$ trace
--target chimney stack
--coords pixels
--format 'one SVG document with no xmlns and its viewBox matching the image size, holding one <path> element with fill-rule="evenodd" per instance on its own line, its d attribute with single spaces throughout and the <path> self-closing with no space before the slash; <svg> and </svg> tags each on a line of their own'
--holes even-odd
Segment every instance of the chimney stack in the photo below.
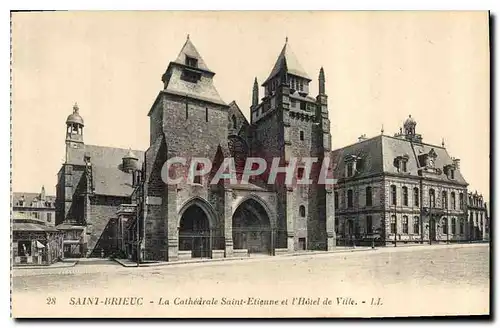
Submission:
<svg viewBox="0 0 500 328">
<path fill-rule="evenodd" d="M 359 138 L 358 136 L 358 142 L 362 142 L 361 141 L 367 140 L 366 134 L 362 134 Z"/>
</svg>

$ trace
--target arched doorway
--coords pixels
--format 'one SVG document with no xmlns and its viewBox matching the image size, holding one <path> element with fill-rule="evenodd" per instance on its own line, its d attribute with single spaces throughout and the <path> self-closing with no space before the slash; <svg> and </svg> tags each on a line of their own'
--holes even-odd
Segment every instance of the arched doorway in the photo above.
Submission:
<svg viewBox="0 0 500 328">
<path fill-rule="evenodd" d="M 253 199 L 248 199 L 239 205 L 233 215 L 232 223 L 233 245 L 234 249 L 247 249 L 249 253 L 255 253 L 271 255 L 274 247 L 273 240 L 274 236 L 267 211 L 265 209 L 260 203 Z"/>
<path fill-rule="evenodd" d="M 183 212 L 180 222 L 179 231 L 179 251 L 192 251 L 192 257 L 199 257 L 206 258 L 210 257 L 211 251 L 210 247 L 211 243 L 211 238 L 210 223 L 206 213 L 203 209 L 196 205 L 192 205 Z"/>
<path fill-rule="evenodd" d="M 435 217 L 431 216 L 430 220 L 429 221 L 429 237 L 430 241 L 437 241 L 436 237 L 437 231 L 436 223 L 437 224 Z"/>
</svg>

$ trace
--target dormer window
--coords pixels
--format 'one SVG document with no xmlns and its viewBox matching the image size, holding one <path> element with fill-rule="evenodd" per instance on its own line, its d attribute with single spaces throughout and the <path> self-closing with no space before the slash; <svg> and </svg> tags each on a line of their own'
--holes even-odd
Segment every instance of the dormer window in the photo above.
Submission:
<svg viewBox="0 0 500 328">
<path fill-rule="evenodd" d="M 396 168 L 398 172 L 402 172 L 403 173 L 407 172 L 407 165 L 409 158 L 409 156 L 405 154 L 406 155 L 396 157 L 394 161 L 394 165 Z"/>
<path fill-rule="evenodd" d="M 185 63 L 187 67 L 188 66 L 196 68 L 198 67 L 198 60 L 196 58 L 187 56 L 186 57 Z"/>
<path fill-rule="evenodd" d="M 452 165 L 446 165 L 444 168 L 444 172 L 450 180 L 454 180 L 455 178 L 455 169 L 456 171 L 455 165 L 451 164 Z"/>
<path fill-rule="evenodd" d="M 348 178 L 349 177 L 353 176 L 354 168 L 353 170 L 354 164 L 353 162 L 349 162 L 348 164 L 347 162 L 347 170 L 346 174 Z"/>
<path fill-rule="evenodd" d="M 344 161 L 346 162 L 345 169 L 345 177 L 351 177 L 355 175 L 359 170 L 361 157 L 359 157 L 355 155 L 347 155 Z"/>
</svg>

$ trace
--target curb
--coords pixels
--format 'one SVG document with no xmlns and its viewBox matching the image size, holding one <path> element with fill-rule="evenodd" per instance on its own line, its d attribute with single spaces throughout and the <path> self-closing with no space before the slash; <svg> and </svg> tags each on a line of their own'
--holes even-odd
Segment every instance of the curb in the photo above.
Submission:
<svg viewBox="0 0 500 328">
<path fill-rule="evenodd" d="M 68 263 L 68 265 L 60 265 L 56 266 L 50 265 L 30 266 L 13 266 L 13 270 L 17 270 L 32 269 L 53 269 L 68 268 L 73 267 L 79 262 L 61 262 L 64 263 Z"/>
<path fill-rule="evenodd" d="M 327 254 L 344 253 L 348 253 L 366 251 L 374 251 L 378 249 L 368 248 L 358 248 L 333 251 L 329 251 L 309 253 L 291 253 L 277 255 L 273 256 L 263 257 L 238 257 L 230 258 L 208 259 L 191 260 L 187 261 L 163 262 L 147 263 L 139 265 L 140 268 L 147 267 L 167 266 L 172 265 L 185 265 L 199 263 L 211 263 L 229 261 L 234 261 L 257 260 L 268 259 L 284 257 L 299 256 L 323 255 Z M 124 267 L 130 267 L 128 268 L 137 267 L 136 263 L 131 264 L 125 263 L 120 259 L 113 259 L 118 263 Z"/>
</svg>

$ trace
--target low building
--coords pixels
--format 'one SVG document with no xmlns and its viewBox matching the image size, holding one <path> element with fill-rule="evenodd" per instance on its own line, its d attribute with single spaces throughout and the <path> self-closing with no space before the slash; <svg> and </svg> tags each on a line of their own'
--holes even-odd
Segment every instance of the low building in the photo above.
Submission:
<svg viewBox="0 0 500 328">
<path fill-rule="evenodd" d="M 43 221 L 48 226 L 55 226 L 55 196 L 46 195 L 44 186 L 42 186 L 40 193 L 20 192 L 14 192 L 12 205 L 13 213 L 19 213 L 20 217 L 30 218 Z"/>
<path fill-rule="evenodd" d="M 489 240 L 489 228 L 490 224 L 488 215 L 487 206 L 486 202 L 484 200 L 482 195 L 475 191 L 474 193 L 469 191 L 468 198 L 468 223 L 470 227 L 471 233 L 471 241 L 478 241 Z"/>
<path fill-rule="evenodd" d="M 14 213 L 12 227 L 12 257 L 14 260 L 14 266 L 31 265 L 49 265 L 63 258 L 62 247 L 63 236 L 61 232 L 57 230 L 54 226 L 47 225 L 45 221 L 38 219 L 31 218 L 25 215 Z"/>
<path fill-rule="evenodd" d="M 57 228 L 64 231 L 65 239 L 65 253 L 67 257 L 98 257 L 109 256 L 117 251 L 116 242 L 116 224 L 117 212 L 122 204 L 129 204 L 132 191 L 132 176 L 131 172 L 141 167 L 141 162 L 144 155 L 142 151 L 85 144 L 83 136 L 84 121 L 79 112 L 79 107 L 75 103 L 72 114 L 66 118 L 65 160 L 58 173 L 58 180 L 56 188 L 56 220 Z"/>
<path fill-rule="evenodd" d="M 334 193 L 335 201 L 335 226 L 338 244 L 369 243 L 375 236 L 383 244 L 449 242 L 468 241 L 473 233 L 467 224 L 467 183 L 460 171 L 460 160 L 450 156 L 443 143 L 439 145 L 424 142 L 422 136 L 416 133 L 416 121 L 410 116 L 404 123 L 404 128 L 392 136 L 382 134 L 369 139 L 363 136 L 357 143 L 333 151 L 334 172 L 337 183 Z"/>
</svg>

